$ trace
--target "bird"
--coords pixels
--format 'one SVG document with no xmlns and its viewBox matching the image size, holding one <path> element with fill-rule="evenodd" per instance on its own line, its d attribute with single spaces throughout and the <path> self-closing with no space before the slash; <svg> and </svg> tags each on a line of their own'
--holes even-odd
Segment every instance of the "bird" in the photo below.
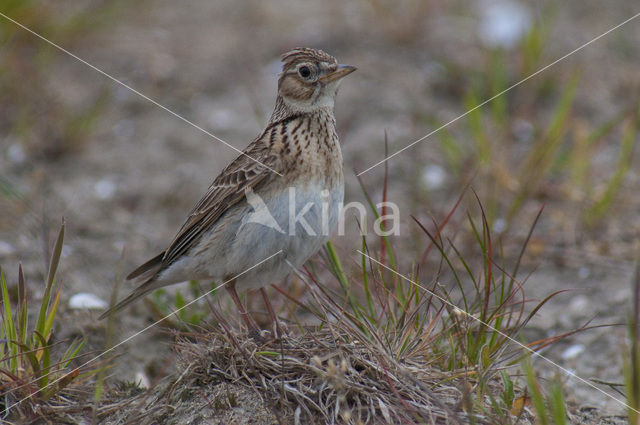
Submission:
<svg viewBox="0 0 640 425">
<path fill-rule="evenodd" d="M 356 70 L 355 66 L 339 64 L 336 58 L 319 49 L 301 47 L 292 49 L 281 56 L 282 70 L 278 77 L 277 95 L 273 111 L 265 128 L 213 181 L 166 249 L 135 269 L 125 278 L 139 285 L 125 298 L 103 313 L 100 320 L 117 312 L 155 289 L 189 280 L 210 280 L 223 283 L 247 327 L 256 331 L 256 327 L 240 300 L 237 290 L 260 289 L 272 319 L 277 322 L 263 286 L 283 280 L 293 268 L 300 267 L 328 241 L 332 229 L 336 226 L 344 195 L 343 159 L 334 116 L 334 101 L 342 79 Z"/>
</svg>

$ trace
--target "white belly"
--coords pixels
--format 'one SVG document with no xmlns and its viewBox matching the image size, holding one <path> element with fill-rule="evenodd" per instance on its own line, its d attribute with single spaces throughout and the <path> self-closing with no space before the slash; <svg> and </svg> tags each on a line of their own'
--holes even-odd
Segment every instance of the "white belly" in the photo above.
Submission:
<svg viewBox="0 0 640 425">
<path fill-rule="evenodd" d="M 338 220 L 340 205 L 343 201 L 344 189 L 342 184 L 333 188 L 326 188 L 311 184 L 284 191 L 279 191 L 275 196 L 268 193 L 248 194 L 248 202 L 244 201 L 233 208 L 219 220 L 214 232 L 208 233 L 188 255 L 177 261 L 160 275 L 162 280 L 175 282 L 190 279 L 213 279 L 220 283 L 225 280 L 237 276 L 238 289 L 256 288 L 280 281 L 291 271 L 291 265 L 299 267 L 326 243 Z M 255 265 L 277 253 L 274 257 L 257 267 Z M 191 270 L 188 277 L 185 272 Z"/>
</svg>

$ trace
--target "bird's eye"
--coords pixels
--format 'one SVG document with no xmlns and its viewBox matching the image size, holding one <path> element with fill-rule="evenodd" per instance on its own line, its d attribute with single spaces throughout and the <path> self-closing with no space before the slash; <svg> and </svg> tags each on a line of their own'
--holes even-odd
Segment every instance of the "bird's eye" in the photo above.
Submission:
<svg viewBox="0 0 640 425">
<path fill-rule="evenodd" d="M 307 66 L 301 66 L 298 71 L 299 75 L 304 78 L 306 78 L 310 77 L 311 73 L 311 71 L 309 67 Z"/>
</svg>

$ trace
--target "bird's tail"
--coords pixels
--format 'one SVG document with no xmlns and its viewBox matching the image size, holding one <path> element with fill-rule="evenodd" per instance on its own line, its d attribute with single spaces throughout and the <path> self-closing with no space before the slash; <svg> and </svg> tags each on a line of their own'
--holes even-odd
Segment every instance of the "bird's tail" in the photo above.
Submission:
<svg viewBox="0 0 640 425">
<path fill-rule="evenodd" d="M 124 299 L 119 302 L 107 310 L 99 316 L 98 320 L 102 320 L 110 315 L 123 309 L 128 305 L 152 291 L 158 287 L 160 287 L 152 285 L 157 282 L 150 281 L 137 288 L 129 295 Z M 147 284 L 152 284 L 147 288 Z"/>
<path fill-rule="evenodd" d="M 164 256 L 164 252 L 163 252 L 140 266 L 127 276 L 126 280 L 135 280 L 142 283 L 128 296 L 104 312 L 99 318 L 99 321 L 110 315 L 121 310 L 128 305 L 152 291 L 165 285 L 159 283 L 156 279 L 157 273 L 162 269 L 162 260 Z"/>
<path fill-rule="evenodd" d="M 147 281 L 153 276 L 160 270 L 165 253 L 163 250 L 163 252 L 154 257 L 143 264 L 137 268 L 126 277 L 127 280 L 137 279 Z"/>
</svg>

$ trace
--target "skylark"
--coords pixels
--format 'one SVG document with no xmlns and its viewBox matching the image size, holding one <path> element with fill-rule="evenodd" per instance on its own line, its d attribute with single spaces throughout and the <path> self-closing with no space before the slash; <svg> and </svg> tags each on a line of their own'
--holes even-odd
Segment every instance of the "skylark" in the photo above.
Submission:
<svg viewBox="0 0 640 425">
<path fill-rule="evenodd" d="M 334 118 L 334 100 L 341 80 L 357 68 L 338 64 L 334 57 L 320 50 L 308 48 L 296 48 L 282 55 L 283 67 L 278 79 L 278 93 L 274 109 L 266 128 L 247 148 L 216 177 L 206 193 L 193 209 L 168 248 L 133 271 L 127 278 L 140 284 L 131 294 L 104 313 L 101 318 L 120 310 L 137 299 L 160 287 L 192 279 L 226 282 L 225 287 L 235 302 L 247 326 L 254 327 L 235 290 L 259 288 L 267 302 L 264 286 L 281 280 L 295 267 L 299 267 L 325 244 L 337 222 L 344 193 L 343 161 Z M 258 263 L 271 256 L 269 260 L 255 267 Z"/>
</svg>

